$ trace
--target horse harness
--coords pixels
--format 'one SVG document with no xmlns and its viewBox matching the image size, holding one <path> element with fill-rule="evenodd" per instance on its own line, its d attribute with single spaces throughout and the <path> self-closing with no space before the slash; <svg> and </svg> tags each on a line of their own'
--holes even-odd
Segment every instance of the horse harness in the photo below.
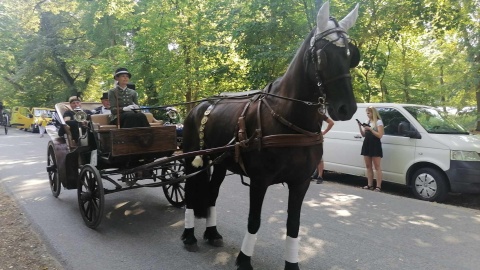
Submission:
<svg viewBox="0 0 480 270">
<path fill-rule="evenodd" d="M 225 147 L 226 149 L 230 146 L 234 146 L 234 154 L 235 160 L 242 169 L 244 173 L 248 175 L 241 157 L 241 152 L 257 150 L 260 151 L 264 148 L 281 147 L 298 147 L 318 145 L 323 143 L 323 136 L 321 132 L 311 132 L 297 126 L 290 122 L 274 111 L 265 98 L 268 93 L 258 91 L 253 97 L 249 98 L 244 107 L 242 112 L 238 118 L 236 129 L 234 136 Z M 273 118 L 289 128 L 294 130 L 300 134 L 279 134 L 264 136 L 262 134 L 261 109 L 262 104 L 269 110 Z M 251 136 L 248 136 L 246 126 L 246 116 L 248 109 L 253 104 L 257 105 L 256 109 L 257 127 Z M 215 106 L 223 98 L 220 98 L 210 105 L 204 113 L 199 129 L 200 147 L 201 151 L 204 147 L 204 131 L 208 118 Z M 271 83 L 268 88 L 271 89 Z"/>
<path fill-rule="evenodd" d="M 318 103 L 314 104 L 313 103 L 279 96 L 269 93 L 272 87 L 272 83 L 267 87 L 268 91 L 251 91 L 244 95 L 235 94 L 222 96 L 211 104 L 204 113 L 199 130 L 200 146 L 201 151 L 204 147 L 204 130 L 210 114 L 216 104 L 224 98 L 229 98 L 246 97 L 253 95 L 246 103 L 242 112 L 238 119 L 237 124 L 236 131 L 233 138 L 224 148 L 229 150 L 233 145 L 235 160 L 239 165 L 245 174 L 248 175 L 241 157 L 241 152 L 256 150 L 260 151 L 264 148 L 281 147 L 300 147 L 317 145 L 323 143 L 323 136 L 321 132 L 312 132 L 301 128 L 290 122 L 273 110 L 265 98 L 267 95 L 289 100 L 303 102 L 309 105 L 315 105 L 320 106 L 318 110 L 320 114 L 325 114 L 326 97 L 324 90 L 324 86 L 329 84 L 334 81 L 346 78 L 351 78 L 350 73 L 342 74 L 323 82 L 320 76 L 321 65 L 323 49 L 330 44 L 335 42 L 340 39 L 343 39 L 346 49 L 346 54 L 350 55 L 348 44 L 348 38 L 344 29 L 342 29 L 334 18 L 330 18 L 335 23 L 336 27 L 315 35 L 311 38 L 309 51 L 311 59 L 315 66 L 315 74 L 317 81 L 317 85 L 320 95 Z M 261 109 L 262 104 L 269 110 L 273 118 L 285 126 L 299 133 L 297 134 L 279 134 L 264 136 L 262 134 Z M 249 107 L 256 103 L 256 109 L 257 127 L 251 136 L 248 136 L 246 128 L 246 114 Z M 324 39 L 331 33 L 336 33 L 340 36 L 335 40 L 330 40 L 321 49 L 316 50 L 315 45 L 317 41 Z M 223 159 L 225 155 L 222 155 L 215 160 Z"/>
</svg>

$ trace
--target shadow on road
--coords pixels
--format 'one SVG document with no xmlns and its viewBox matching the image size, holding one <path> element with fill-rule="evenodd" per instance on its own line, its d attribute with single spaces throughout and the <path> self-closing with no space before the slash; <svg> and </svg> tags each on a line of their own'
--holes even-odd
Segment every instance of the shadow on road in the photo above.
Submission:
<svg viewBox="0 0 480 270">
<path fill-rule="evenodd" d="M 476 194 L 457 194 L 451 193 L 443 203 L 444 204 L 468 208 L 480 210 L 480 195 Z M 331 181 L 355 187 L 361 188 L 366 185 L 367 181 L 365 177 L 355 176 L 338 173 L 335 172 L 325 171 L 324 176 L 325 181 Z M 409 187 L 397 184 L 386 182 L 382 183 L 382 192 L 394 195 L 399 196 L 415 199 Z"/>
</svg>

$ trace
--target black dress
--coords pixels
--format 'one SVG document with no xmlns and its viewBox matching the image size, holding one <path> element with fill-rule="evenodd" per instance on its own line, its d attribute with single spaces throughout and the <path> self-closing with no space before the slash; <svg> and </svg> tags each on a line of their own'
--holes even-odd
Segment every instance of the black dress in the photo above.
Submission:
<svg viewBox="0 0 480 270">
<path fill-rule="evenodd" d="M 383 152 L 382 147 L 381 140 L 377 137 L 370 131 L 365 131 L 365 136 L 362 147 L 361 151 L 361 155 L 365 156 L 374 157 L 383 157 Z M 382 123 L 381 120 L 377 121 L 377 126 L 382 125 L 384 124 Z"/>
</svg>

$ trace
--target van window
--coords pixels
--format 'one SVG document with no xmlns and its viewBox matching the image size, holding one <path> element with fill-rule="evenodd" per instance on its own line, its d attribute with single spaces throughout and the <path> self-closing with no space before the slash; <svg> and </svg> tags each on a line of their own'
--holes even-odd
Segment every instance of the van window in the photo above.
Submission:
<svg viewBox="0 0 480 270">
<path fill-rule="evenodd" d="M 469 134 L 464 128 L 457 124 L 441 116 L 439 112 L 433 108 L 426 107 L 412 106 L 407 106 L 403 108 L 405 108 L 411 115 L 415 117 L 420 124 L 428 133 L 441 134 Z"/>
<path fill-rule="evenodd" d="M 383 122 L 385 135 L 398 136 L 404 136 L 401 132 L 402 127 L 408 126 L 409 128 L 410 124 L 409 121 L 397 110 L 394 108 L 382 108 L 377 107 L 377 111 L 378 110 Z"/>
</svg>

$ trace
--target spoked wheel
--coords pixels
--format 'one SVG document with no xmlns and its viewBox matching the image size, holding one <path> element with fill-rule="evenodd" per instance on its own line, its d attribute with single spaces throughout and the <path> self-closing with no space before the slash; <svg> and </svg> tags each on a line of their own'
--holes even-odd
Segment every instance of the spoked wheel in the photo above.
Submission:
<svg viewBox="0 0 480 270">
<path fill-rule="evenodd" d="M 174 206 L 179 208 L 184 206 L 185 202 L 185 181 L 179 182 L 162 186 L 164 193 L 168 201 Z M 163 168 L 161 173 L 162 177 L 162 181 L 166 182 L 175 180 L 180 177 L 185 175 L 185 169 L 183 160 L 178 160 L 171 163 L 164 168 Z"/>
<path fill-rule="evenodd" d="M 61 191 L 61 185 L 58 170 L 57 161 L 55 155 L 55 153 L 52 145 L 51 144 L 48 148 L 47 155 L 47 171 L 49 179 L 50 187 L 53 195 L 56 199 L 58 197 Z"/>
<path fill-rule="evenodd" d="M 93 229 L 97 227 L 101 222 L 103 216 L 104 208 L 104 190 L 102 181 L 101 176 L 98 170 L 94 167 L 88 164 L 80 170 L 78 189 L 77 187 L 78 202 L 81 214 L 84 221 L 87 226 Z"/>
</svg>

